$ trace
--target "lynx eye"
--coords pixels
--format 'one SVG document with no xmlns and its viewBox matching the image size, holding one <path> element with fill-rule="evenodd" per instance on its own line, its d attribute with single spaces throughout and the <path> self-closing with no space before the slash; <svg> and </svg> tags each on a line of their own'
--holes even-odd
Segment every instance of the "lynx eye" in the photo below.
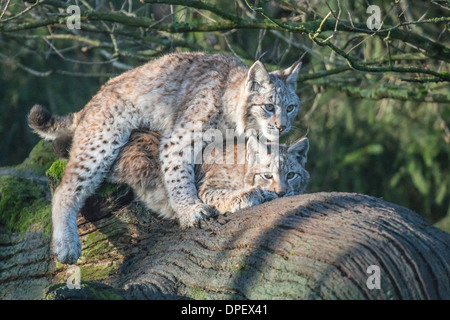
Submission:
<svg viewBox="0 0 450 320">
<path fill-rule="evenodd" d="M 298 173 L 293 172 L 289 172 L 286 176 L 287 181 L 288 180 L 291 180 L 295 178 L 296 178 L 297 174 Z"/>
<path fill-rule="evenodd" d="M 292 112 L 294 110 L 295 106 L 296 105 L 289 105 L 287 108 L 287 112 Z"/>
<path fill-rule="evenodd" d="M 263 174 L 262 176 L 265 180 L 269 180 L 273 179 L 273 175 L 271 174 Z"/>
<path fill-rule="evenodd" d="M 275 108 L 273 104 L 268 104 L 264 105 L 264 107 L 265 111 L 271 113 L 273 112 Z"/>
</svg>

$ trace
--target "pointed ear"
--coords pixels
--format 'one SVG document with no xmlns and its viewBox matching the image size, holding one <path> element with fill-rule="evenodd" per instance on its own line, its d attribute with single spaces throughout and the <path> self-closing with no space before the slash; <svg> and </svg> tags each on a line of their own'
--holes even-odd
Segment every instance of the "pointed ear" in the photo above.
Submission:
<svg viewBox="0 0 450 320">
<path fill-rule="evenodd" d="M 300 68 L 301 70 L 302 62 L 300 61 L 298 61 L 295 63 L 290 67 L 284 70 L 283 73 L 287 76 L 286 81 L 287 86 L 291 88 L 291 89 L 295 91 L 297 86 L 297 80 L 299 72 Z"/>
<path fill-rule="evenodd" d="M 307 161 L 307 154 L 309 150 L 309 139 L 305 137 L 303 137 L 293 144 L 288 148 L 288 153 L 291 155 L 295 156 L 302 166 L 306 166 L 305 165 Z"/>
<path fill-rule="evenodd" d="M 249 87 L 250 91 L 259 91 L 260 87 L 263 87 L 270 82 L 270 79 L 269 74 L 261 61 L 258 60 L 252 65 L 248 71 L 247 80 L 247 86 Z"/>
</svg>

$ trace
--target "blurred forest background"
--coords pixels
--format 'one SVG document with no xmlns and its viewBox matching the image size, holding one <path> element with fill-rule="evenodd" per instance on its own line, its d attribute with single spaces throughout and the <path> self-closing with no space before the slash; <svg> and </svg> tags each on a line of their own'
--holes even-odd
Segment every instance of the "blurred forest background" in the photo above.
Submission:
<svg viewBox="0 0 450 320">
<path fill-rule="evenodd" d="M 304 55 L 298 91 L 302 104 L 294 130 L 286 139 L 293 140 L 308 133 L 311 145 L 308 164 L 312 179 L 308 191 L 346 191 L 368 194 L 411 208 L 433 223 L 450 216 L 450 76 L 449 72 L 450 52 L 450 1 L 396 1 L 296 0 L 267 1 L 259 0 L 98 0 L 94 1 L 80 0 L 0 0 L 0 167 L 21 163 L 39 139 L 26 125 L 26 114 L 37 102 L 59 115 L 80 110 L 109 78 L 169 52 L 180 51 L 222 52 L 237 56 L 250 65 L 258 57 L 271 69 L 288 66 Z M 81 20 L 80 29 L 71 29 L 74 11 L 66 11 L 71 4 L 80 7 Z M 368 10 L 369 5 L 379 5 L 381 25 L 377 25 L 376 11 Z"/>
</svg>

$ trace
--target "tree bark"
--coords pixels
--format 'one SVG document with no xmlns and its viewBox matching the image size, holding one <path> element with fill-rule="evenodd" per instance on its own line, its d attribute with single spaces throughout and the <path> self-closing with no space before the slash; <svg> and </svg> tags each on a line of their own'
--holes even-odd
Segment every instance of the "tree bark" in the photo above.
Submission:
<svg viewBox="0 0 450 320">
<path fill-rule="evenodd" d="M 0 298 L 5 299 L 121 299 L 390 299 L 450 299 L 450 234 L 433 227 L 411 210 L 366 195 L 343 193 L 317 193 L 279 199 L 210 221 L 204 229 L 180 230 L 176 221 L 165 221 L 148 214 L 139 203 L 131 200 L 133 195 L 125 188 L 120 188 L 111 195 L 90 199 L 78 217 L 78 226 L 83 246 L 83 254 L 77 264 L 81 274 L 81 290 L 69 289 L 66 284 L 69 266 L 56 263 L 50 252 L 50 237 L 39 231 L 29 230 L 23 235 L 0 230 Z M 380 289 L 369 289 L 367 284 L 373 281 L 367 267 L 377 265 L 380 271 Z"/>
</svg>

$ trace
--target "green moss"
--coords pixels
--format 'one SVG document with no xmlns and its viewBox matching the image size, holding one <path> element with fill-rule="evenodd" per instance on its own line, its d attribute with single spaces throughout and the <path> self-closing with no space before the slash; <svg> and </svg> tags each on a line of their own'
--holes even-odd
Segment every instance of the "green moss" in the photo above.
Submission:
<svg viewBox="0 0 450 320">
<path fill-rule="evenodd" d="M 83 249 L 82 258 L 90 259 L 102 254 L 109 252 L 111 248 L 108 241 L 108 237 L 100 232 L 96 231 L 88 235 L 86 239 L 83 243 Z"/>
<path fill-rule="evenodd" d="M 24 233 L 32 227 L 42 230 L 46 235 L 50 235 L 51 223 L 51 207 L 49 201 L 46 200 L 45 191 L 45 187 L 41 185 L 37 181 L 11 176 L 0 177 L 0 223 L 5 226 L 10 231 Z"/>
<path fill-rule="evenodd" d="M 27 179 L 25 177 L 13 176 L 8 176 L 0 177 L 0 224 L 4 225 L 8 231 L 17 232 L 22 234 L 31 229 L 36 229 L 44 232 L 45 235 L 49 235 L 51 230 L 51 205 L 46 196 L 46 186 L 35 180 Z M 53 167 L 53 171 L 56 175 L 57 169 L 61 169 L 63 161 L 59 161 L 59 167 L 54 167 L 51 165 L 57 160 L 57 156 L 53 153 L 52 143 L 42 140 L 36 144 L 36 145 L 25 160 L 20 164 L 10 169 L 17 172 L 26 171 L 30 171 L 39 176 L 43 176 L 50 167 Z"/>
<path fill-rule="evenodd" d="M 112 288 L 110 288 L 106 286 L 93 286 L 89 284 L 82 284 L 81 287 L 88 290 L 90 294 L 91 297 L 98 300 L 124 300 L 123 296 L 122 296 Z"/>
<path fill-rule="evenodd" d="M 53 150 L 51 142 L 40 140 L 30 153 L 28 157 L 20 164 L 16 166 L 16 169 L 21 170 L 28 170 L 32 171 L 38 175 L 44 175 L 46 171 L 52 164 L 52 163 L 58 159 Z"/>
<path fill-rule="evenodd" d="M 248 268 L 248 266 L 244 263 L 240 264 L 236 269 L 237 270 L 236 277 L 241 277 L 243 274 Z"/>
<path fill-rule="evenodd" d="M 105 279 L 109 277 L 113 274 L 117 273 L 121 265 L 121 261 L 114 261 L 107 265 L 84 265 L 80 266 L 81 278 L 82 281 L 96 281 Z"/>
<path fill-rule="evenodd" d="M 81 289 L 70 289 L 63 283 L 53 285 L 47 289 L 45 295 L 44 299 L 47 300 L 125 300 L 123 295 L 123 291 L 114 288 L 100 283 L 90 282 L 81 282 Z"/>
<path fill-rule="evenodd" d="M 90 233 L 86 238 L 85 242 L 84 240 L 84 244 L 87 248 L 88 247 L 96 243 L 101 242 L 107 240 L 108 237 L 99 231 L 97 231 Z"/>
<path fill-rule="evenodd" d="M 206 293 L 202 288 L 194 287 L 192 292 L 190 296 L 192 299 L 197 300 L 207 300 Z"/>
<path fill-rule="evenodd" d="M 62 160 L 55 160 L 48 170 L 46 170 L 45 175 L 50 178 L 53 178 L 58 185 L 61 181 L 67 162 L 68 161 Z"/>
<path fill-rule="evenodd" d="M 54 161 L 45 173 L 45 174 L 49 179 L 50 186 L 52 190 L 56 189 L 56 188 L 61 182 L 62 177 L 68 161 L 59 159 Z M 113 195 L 113 193 L 117 191 L 118 185 L 110 183 L 104 182 L 99 187 L 95 194 L 101 197 L 107 197 Z"/>
</svg>

